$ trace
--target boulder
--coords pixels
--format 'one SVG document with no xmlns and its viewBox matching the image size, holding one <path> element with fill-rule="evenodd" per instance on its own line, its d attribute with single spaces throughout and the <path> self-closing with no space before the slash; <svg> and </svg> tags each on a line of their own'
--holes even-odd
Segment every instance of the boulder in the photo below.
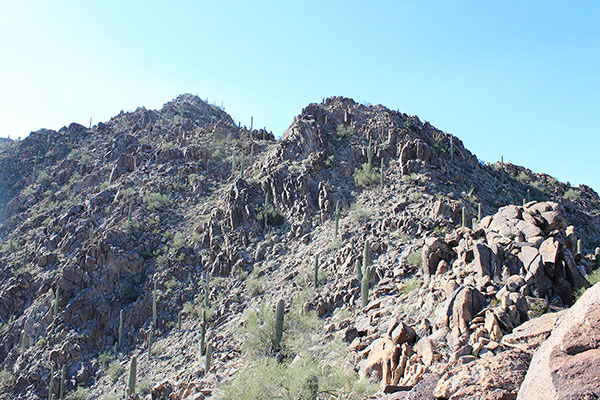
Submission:
<svg viewBox="0 0 600 400">
<path fill-rule="evenodd" d="M 531 363 L 517 396 L 518 400 L 555 400 L 596 399 L 600 397 L 600 283 L 587 290 L 571 309 L 567 310 L 550 336 L 534 353 Z"/>
<path fill-rule="evenodd" d="M 467 399 L 506 400 L 515 399 L 521 383 L 525 376 L 531 357 L 529 353 L 516 349 L 512 349 L 491 357 L 479 359 L 473 362 L 455 367 L 446 373 L 438 382 L 433 394 L 437 398 L 450 400 Z"/>
<path fill-rule="evenodd" d="M 514 329 L 512 333 L 504 336 L 501 341 L 502 344 L 508 347 L 514 348 L 533 353 L 549 336 L 560 320 L 565 311 L 558 312 L 544 314 L 539 317 L 526 322 Z"/>
<path fill-rule="evenodd" d="M 442 239 L 435 237 L 430 237 L 425 240 L 425 244 L 422 251 L 422 263 L 423 273 L 426 275 L 435 275 L 439 262 L 442 260 L 450 261 L 452 257 L 453 252 L 449 245 Z"/>
</svg>

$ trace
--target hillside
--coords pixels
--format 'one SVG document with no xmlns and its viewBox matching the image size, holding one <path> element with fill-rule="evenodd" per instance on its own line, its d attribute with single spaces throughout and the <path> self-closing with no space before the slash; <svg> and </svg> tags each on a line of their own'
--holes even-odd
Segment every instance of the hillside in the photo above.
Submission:
<svg viewBox="0 0 600 400">
<path fill-rule="evenodd" d="M 542 371 L 538 354 L 570 308 L 588 284 L 585 276 L 598 266 L 594 250 L 600 245 L 600 197 L 584 184 L 576 188 L 518 165 L 480 162 L 460 141 L 417 117 L 335 96 L 303 109 L 279 141 L 270 132 L 240 127 L 226 112 L 191 95 L 181 95 L 158 110 L 136 109 L 89 128 L 74 123 L 57 131 L 41 130 L 0 149 L 0 371 L 0 399 L 48 399 L 51 380 L 57 396 L 64 367 L 64 391 L 74 399 L 124 399 L 131 359 L 137 357 L 137 398 L 320 399 L 330 398 L 361 399 L 367 397 L 461 399 L 483 392 L 491 398 L 516 398 L 526 374 Z M 280 344 L 274 343 L 276 303 L 284 300 L 284 321 Z M 572 309 L 574 313 L 600 302 L 596 285 Z M 473 377 L 482 375 L 498 377 L 483 384 Z M 205 353 L 208 343 L 212 349 L 208 372 Z"/>
</svg>

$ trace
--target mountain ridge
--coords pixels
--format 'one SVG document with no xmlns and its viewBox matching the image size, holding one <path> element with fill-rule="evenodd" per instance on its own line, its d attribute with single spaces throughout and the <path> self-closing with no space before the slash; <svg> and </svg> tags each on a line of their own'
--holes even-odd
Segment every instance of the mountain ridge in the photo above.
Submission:
<svg viewBox="0 0 600 400">
<path fill-rule="evenodd" d="M 506 248 L 506 260 L 513 260 L 526 242 L 541 252 L 540 244 L 554 237 L 567 272 L 567 280 L 542 280 L 548 303 L 564 309 L 574 301 L 570 293 L 582 282 L 577 269 L 590 272 L 594 266 L 593 251 L 600 243 L 600 198 L 585 184 L 575 188 L 513 164 L 483 164 L 456 138 L 415 117 L 380 106 L 367 106 L 339 96 L 306 106 L 278 141 L 271 132 L 238 126 L 226 112 L 192 95 L 181 95 L 158 110 L 137 109 L 88 128 L 74 123 L 57 131 L 41 130 L 0 150 L 0 183 L 5 189 L 0 212 L 0 322 L 0 364 L 15 380 L 6 396 L 33 399 L 47 397 L 51 370 L 68 366 L 68 391 L 88 390 L 87 398 L 105 398 L 126 388 L 122 373 L 113 381 L 106 360 L 118 338 L 120 309 L 125 311 L 126 343 L 117 352 L 114 366 L 127 364 L 131 356 L 138 355 L 140 370 L 157 393 L 176 393 L 177 382 L 199 382 L 188 389 L 208 398 L 227 384 L 255 362 L 248 348 L 253 332 L 238 333 L 234 328 L 247 326 L 254 320 L 247 310 L 260 310 L 280 297 L 286 298 L 286 310 L 294 324 L 287 336 L 299 336 L 305 322 L 323 335 L 304 344 L 321 354 L 338 331 L 344 334 L 350 353 L 336 361 L 355 374 L 344 383 L 359 381 L 366 370 L 358 355 L 374 343 L 364 341 L 385 328 L 363 322 L 365 316 L 414 280 L 422 286 L 446 277 L 429 278 L 423 268 L 431 262 L 429 238 L 455 234 L 462 238 L 435 242 L 447 264 L 471 262 L 467 243 L 487 239 L 481 246 Z M 368 246 L 374 270 L 370 305 L 360 311 L 361 294 L 354 268 Z M 216 353 L 213 368 L 207 374 L 195 344 L 202 332 L 202 312 L 207 312 L 209 324 L 203 326 Z M 487 302 L 492 295 L 483 288 L 508 284 L 500 269 L 481 289 Z M 509 241 L 491 223 L 495 215 L 506 216 Z M 307 356 L 288 342 L 279 359 Z M 541 241 L 516 229 L 526 217 Z M 151 331 L 160 354 L 143 354 Z M 429 290 L 407 292 L 417 301 L 431 301 Z M 426 319 L 412 321 L 408 314 L 406 327 L 427 338 L 418 328 Z M 318 253 L 316 287 L 310 288 L 312 264 Z M 519 275 L 516 261 L 505 261 L 509 272 Z M 555 212 L 555 229 L 542 216 Z M 184 330 L 175 329 L 179 313 L 183 312 Z M 571 243 L 574 235 L 582 239 L 581 252 Z M 406 375 L 415 387 L 423 375 Z M 154 296 L 159 298 L 156 321 L 152 311 Z M 354 316 L 337 321 L 337 314 L 355 312 Z M 485 214 L 493 218 L 482 226 Z M 414 261 L 421 254 L 424 264 Z"/>
</svg>

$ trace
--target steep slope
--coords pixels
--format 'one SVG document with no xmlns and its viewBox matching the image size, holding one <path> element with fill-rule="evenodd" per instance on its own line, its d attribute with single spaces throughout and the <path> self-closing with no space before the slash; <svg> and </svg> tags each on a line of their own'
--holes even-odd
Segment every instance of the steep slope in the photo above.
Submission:
<svg viewBox="0 0 600 400">
<path fill-rule="evenodd" d="M 524 198 L 556 202 L 551 210 L 565 216 L 559 235 L 545 232 L 561 243 L 574 236 L 566 227 L 572 224 L 584 247 L 578 263 L 589 270 L 593 264 L 584 256 L 600 243 L 600 200 L 589 187 L 574 188 L 516 165 L 482 164 L 457 139 L 414 117 L 379 106 L 365 106 L 337 96 L 305 108 L 278 142 L 269 132 L 238 127 L 225 112 L 191 95 L 183 95 L 156 111 L 143 109 L 121 114 L 90 129 L 74 124 L 58 131 L 38 130 L 21 142 L 1 150 L 2 181 L 11 192 L 2 205 L 0 268 L 0 359 L 7 398 L 47 399 L 51 370 L 58 382 L 61 368 L 66 367 L 66 389 L 88 388 L 87 398 L 115 398 L 126 390 L 126 375 L 121 370 L 137 354 L 142 393 L 148 395 L 156 383 L 155 396 L 196 391 L 198 396 L 247 397 L 251 388 L 242 371 L 265 377 L 260 390 L 265 399 L 285 385 L 291 393 L 309 389 L 292 380 L 315 377 L 320 392 L 345 391 L 358 398 L 377 389 L 357 377 L 367 372 L 360 358 L 370 358 L 371 345 L 386 331 L 387 314 L 404 315 L 407 326 L 425 324 L 426 315 L 390 307 L 376 318 L 370 315 L 391 299 L 436 304 L 444 302 L 433 288 L 449 279 L 427 279 L 428 289 L 408 291 L 424 275 L 418 257 L 427 237 L 452 232 L 459 223 L 477 218 L 479 204 L 484 216 L 507 204 L 522 204 Z M 362 257 L 367 242 L 372 266 L 369 305 L 361 312 L 361 293 L 355 265 Z M 278 298 L 286 299 L 284 342 L 279 352 L 271 349 L 272 309 Z M 556 307 L 569 305 L 578 278 L 571 278 L 556 300 L 552 290 L 531 297 L 554 299 Z M 445 257 L 447 265 L 471 263 L 456 248 Z M 210 373 L 206 373 L 201 340 L 214 348 Z M 119 341 L 119 314 L 122 309 L 124 334 L 114 362 L 114 344 Z M 500 273 L 483 287 L 502 287 L 508 277 Z M 464 227 L 459 236 L 469 243 L 482 237 Z M 495 232 L 510 239 L 506 249 L 525 237 Z M 448 239 L 447 248 L 466 247 L 459 239 Z M 563 248 L 564 259 L 574 259 L 572 246 Z M 411 374 L 410 387 L 420 381 L 422 374 Z M 203 312 L 206 316 L 207 336 L 202 340 Z M 444 357 L 437 374 L 452 364 Z M 289 385 L 272 379 L 274 374 L 285 378 Z M 151 335 L 154 351 L 144 350 Z M 312 272 L 318 254 L 316 285 Z M 153 313 L 153 297 L 157 297 L 155 323 Z M 493 290 L 486 294 L 485 303 L 495 296 Z M 430 253 L 424 252 L 426 264 L 430 263 Z M 338 235 L 334 222 L 339 211 Z M 324 374 L 324 364 L 333 372 Z"/>
</svg>

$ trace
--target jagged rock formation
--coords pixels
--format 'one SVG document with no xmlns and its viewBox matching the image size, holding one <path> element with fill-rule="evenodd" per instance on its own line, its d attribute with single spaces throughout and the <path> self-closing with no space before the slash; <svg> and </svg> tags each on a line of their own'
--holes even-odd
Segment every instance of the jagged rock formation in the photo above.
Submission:
<svg viewBox="0 0 600 400">
<path fill-rule="evenodd" d="M 240 329 L 249 326 L 253 311 L 282 297 L 288 300 L 288 312 L 315 316 L 313 352 L 339 339 L 349 352 L 320 370 L 343 368 L 357 381 L 360 374 L 385 387 L 388 398 L 465 398 L 484 391 L 491 398 L 515 398 L 535 350 L 552 333 L 560 311 L 574 303 L 573 290 L 585 283 L 584 275 L 594 267 L 593 249 L 599 244 L 600 202 L 597 193 L 583 185 L 577 189 L 511 164 L 483 164 L 456 138 L 414 117 L 379 106 L 366 106 L 338 96 L 305 107 L 279 141 L 266 130 L 251 130 L 236 124 L 224 111 L 191 95 L 183 95 L 156 111 L 140 108 L 89 128 L 74 123 L 57 131 L 41 130 L 0 150 L 0 184 L 7 189 L 0 200 L 0 367 L 4 398 L 47 399 L 52 368 L 58 382 L 62 366 L 66 366 L 66 391 L 89 387 L 88 398 L 110 398 L 126 388 L 125 373 L 117 373 L 135 354 L 145 383 L 141 396 L 198 399 L 223 395 L 218 391 L 253 363 Z M 356 276 L 356 263 L 362 263 L 365 241 L 368 249 L 368 305 L 361 310 L 361 284 Z M 210 342 L 215 351 L 208 372 L 199 342 Z M 302 360 L 299 350 L 279 354 L 280 361 Z M 356 178 L 361 169 L 369 174 L 371 186 L 364 188 Z M 307 278 L 317 254 L 319 258 L 316 278 Z M 474 379 L 477 374 L 495 377 L 485 382 Z M 114 361 L 114 346 L 123 336 Z M 154 338 L 154 352 L 145 349 Z M 579 255 L 576 236 L 583 239 Z"/>
</svg>

